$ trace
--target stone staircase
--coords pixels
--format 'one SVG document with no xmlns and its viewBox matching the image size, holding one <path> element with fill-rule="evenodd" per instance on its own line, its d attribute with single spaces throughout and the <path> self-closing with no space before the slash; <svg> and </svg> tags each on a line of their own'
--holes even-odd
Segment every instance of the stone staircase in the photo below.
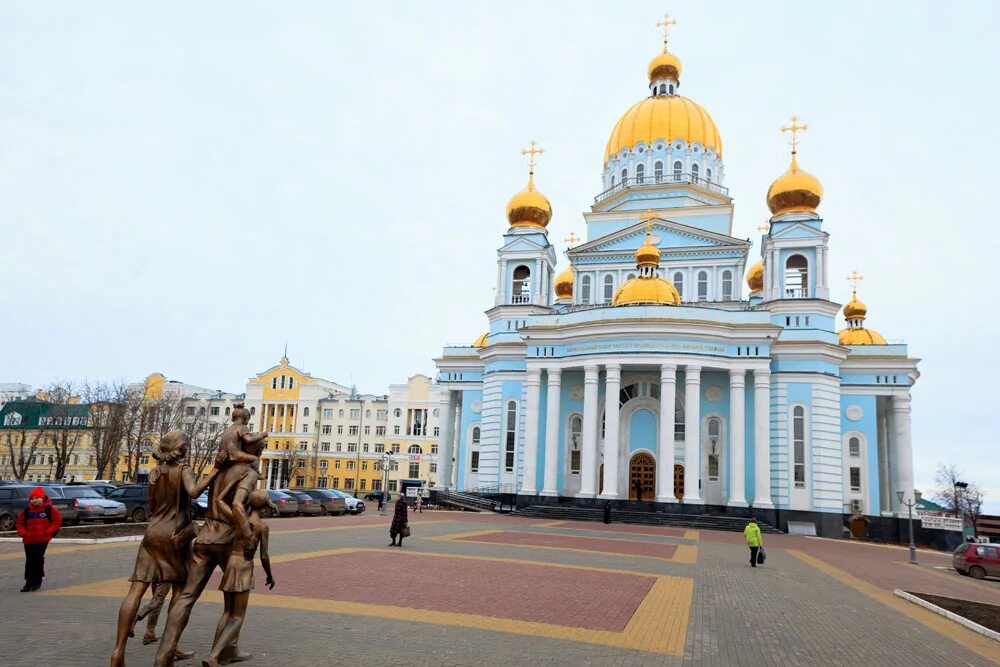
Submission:
<svg viewBox="0 0 1000 667">
<path fill-rule="evenodd" d="M 634 510 L 615 510 L 611 513 L 613 522 L 634 524 L 657 525 L 698 529 L 742 532 L 747 522 L 747 518 L 731 516 L 701 514 L 681 514 Z M 599 508 L 594 509 L 569 506 L 553 506 L 535 505 L 518 510 L 514 515 L 518 516 L 558 520 L 603 521 L 603 510 Z M 781 531 L 757 519 L 762 533 L 781 534 Z"/>
<path fill-rule="evenodd" d="M 438 491 L 435 495 L 435 502 L 441 505 L 447 505 L 465 510 L 481 512 L 492 512 L 500 510 L 500 504 L 494 500 L 469 493 L 465 493 L 453 491 Z"/>
</svg>

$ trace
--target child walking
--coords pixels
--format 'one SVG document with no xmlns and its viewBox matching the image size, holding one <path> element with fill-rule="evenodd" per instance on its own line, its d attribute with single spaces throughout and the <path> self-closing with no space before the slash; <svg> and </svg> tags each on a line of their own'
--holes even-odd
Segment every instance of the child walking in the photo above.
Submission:
<svg viewBox="0 0 1000 667">
<path fill-rule="evenodd" d="M 25 554 L 25 584 L 20 590 L 26 592 L 38 590 L 44 577 L 45 552 L 49 543 L 61 526 L 63 519 L 41 487 L 37 487 L 29 494 L 29 505 L 16 518 L 16 530 L 22 538 Z"/>
</svg>

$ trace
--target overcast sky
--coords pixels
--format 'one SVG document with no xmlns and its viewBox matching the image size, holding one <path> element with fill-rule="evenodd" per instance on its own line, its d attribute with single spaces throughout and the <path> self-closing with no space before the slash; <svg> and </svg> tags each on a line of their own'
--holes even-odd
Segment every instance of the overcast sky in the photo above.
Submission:
<svg viewBox="0 0 1000 667">
<path fill-rule="evenodd" d="M 555 207 L 549 233 L 561 255 L 568 232 L 585 233 L 581 215 L 599 191 L 604 145 L 620 113 L 647 94 L 645 68 L 661 44 L 655 24 L 665 7 L 655 2 L 240 3 L 236 2 L 2 3 L 0 9 L 0 254 L 4 316 L 0 331 L 0 379 L 41 386 L 62 378 L 140 378 L 155 370 L 185 382 L 240 392 L 249 376 L 276 363 L 286 342 L 291 363 L 319 376 L 377 393 L 417 372 L 430 375 L 443 343 L 468 343 L 486 328 L 507 199 L 526 182 L 521 148 L 533 137 L 544 147 L 535 182 Z M 992 510 L 1000 513 L 1000 456 L 997 452 L 997 303 L 988 296 L 995 281 L 997 110 L 999 5 L 995 3 L 698 3 L 673 1 L 668 8 L 678 19 L 670 45 L 684 63 L 681 92 L 709 110 L 723 135 L 727 183 L 736 201 L 735 236 L 758 238 L 768 184 L 788 166 L 787 138 L 777 131 L 793 112 L 809 124 L 800 146 L 800 166 L 822 179 L 835 300 L 849 299 L 848 272 L 864 273 L 859 295 L 870 307 L 868 323 L 891 340 L 906 339 L 923 375 L 912 393 L 917 484 L 929 490 L 937 462 L 955 463 L 989 490 Z"/>
</svg>

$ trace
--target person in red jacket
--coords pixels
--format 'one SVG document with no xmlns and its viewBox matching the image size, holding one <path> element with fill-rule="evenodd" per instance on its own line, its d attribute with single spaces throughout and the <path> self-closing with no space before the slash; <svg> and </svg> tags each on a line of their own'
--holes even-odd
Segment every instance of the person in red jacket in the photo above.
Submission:
<svg viewBox="0 0 1000 667">
<path fill-rule="evenodd" d="M 20 591 L 24 592 L 39 590 L 44 574 L 44 557 L 48 544 L 62 525 L 62 518 L 41 487 L 37 487 L 29 494 L 29 506 L 18 515 L 16 522 L 16 530 L 22 538 L 25 554 L 25 584 Z"/>
</svg>

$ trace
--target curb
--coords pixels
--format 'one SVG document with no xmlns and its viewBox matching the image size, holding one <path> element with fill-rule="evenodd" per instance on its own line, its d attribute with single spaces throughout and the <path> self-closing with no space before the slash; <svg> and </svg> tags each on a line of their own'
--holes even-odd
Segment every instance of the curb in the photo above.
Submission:
<svg viewBox="0 0 1000 667">
<path fill-rule="evenodd" d="M 916 604 L 928 610 L 943 616 L 962 625 L 971 630 L 987 637 L 995 641 L 1000 642 L 1000 633 L 992 630 L 972 621 L 940 607 L 899 589 L 895 589 L 893 592 L 896 596 Z"/>
<path fill-rule="evenodd" d="M 88 545 L 114 543 L 137 542 L 143 539 L 144 535 L 130 535 L 105 538 L 55 538 L 50 541 L 50 544 L 81 544 Z M 0 543 L 19 543 L 22 541 L 20 537 L 14 538 L 6 537 L 0 539 Z"/>
</svg>

